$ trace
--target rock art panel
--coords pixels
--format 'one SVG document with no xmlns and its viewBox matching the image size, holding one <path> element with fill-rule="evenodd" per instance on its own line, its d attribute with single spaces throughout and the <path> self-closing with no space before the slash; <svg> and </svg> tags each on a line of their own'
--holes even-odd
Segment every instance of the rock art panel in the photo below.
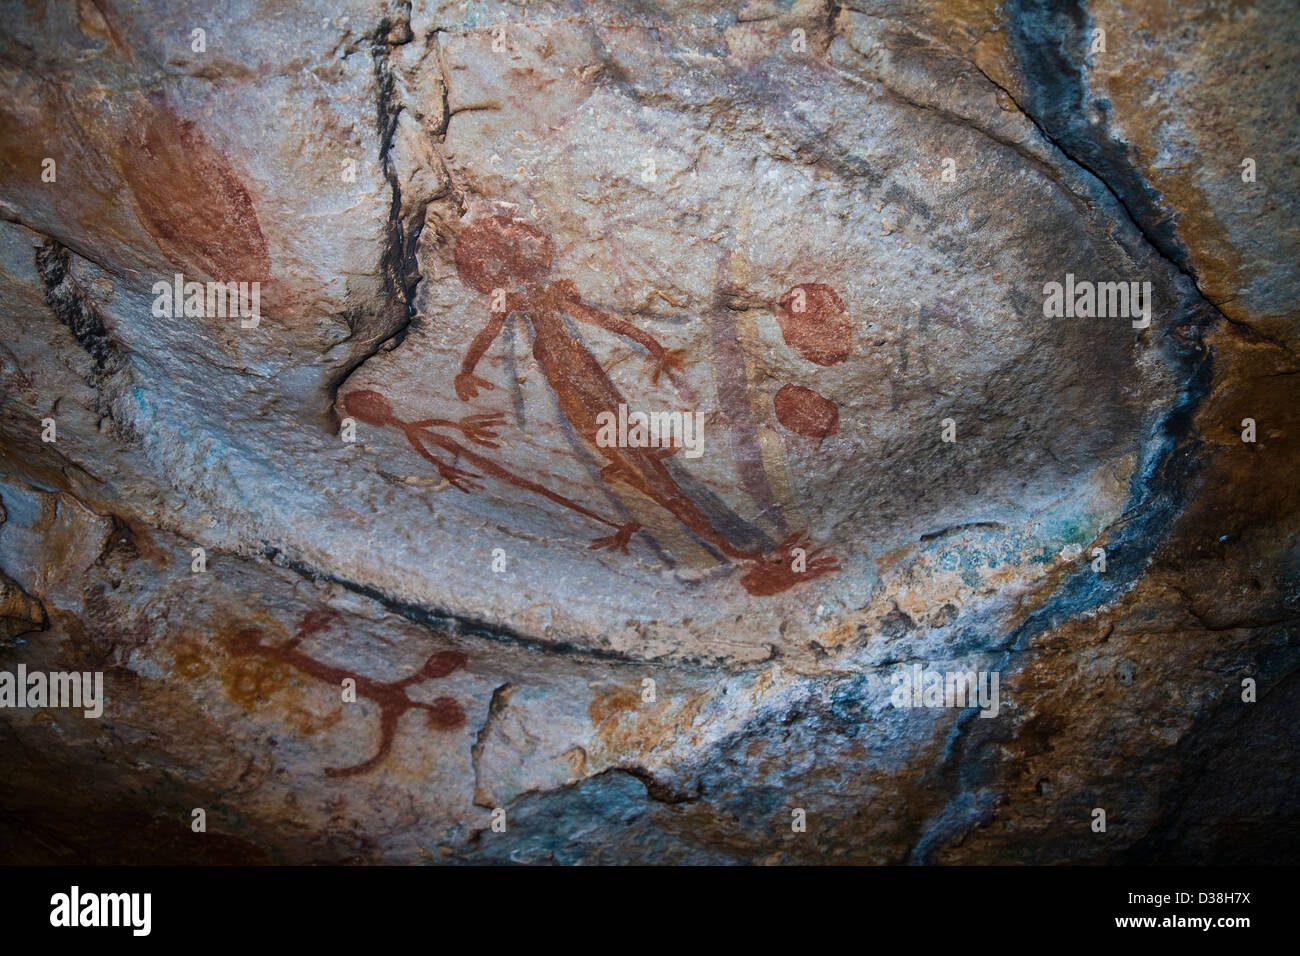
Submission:
<svg viewBox="0 0 1300 956">
<path fill-rule="evenodd" d="M 938 4 L 510 2 L 196 5 L 188 0 L 0 5 L 0 746 L 0 861 L 20 863 L 616 863 L 1085 864 L 1290 861 L 1300 847 L 1294 789 L 1300 509 L 1295 290 L 1296 19 L 1286 3 L 1172 5 L 1151 0 Z M 228 282 L 260 293 L 258 319 L 210 305 Z M 40 695 L 19 701 L 16 674 L 39 674 Z"/>
</svg>

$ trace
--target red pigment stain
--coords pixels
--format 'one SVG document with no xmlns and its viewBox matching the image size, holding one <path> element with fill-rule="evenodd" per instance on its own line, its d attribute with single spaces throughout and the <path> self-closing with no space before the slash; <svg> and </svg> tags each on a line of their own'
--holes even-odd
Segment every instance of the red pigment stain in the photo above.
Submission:
<svg viewBox="0 0 1300 956">
<path fill-rule="evenodd" d="M 454 258 L 461 280 L 479 292 L 488 294 L 499 288 L 518 292 L 518 286 L 542 281 L 550 271 L 553 258 L 553 243 L 547 234 L 526 222 L 502 216 L 494 216 L 474 223 L 461 230 L 454 249 Z"/>
<path fill-rule="evenodd" d="M 176 116 L 157 95 L 151 97 L 144 116 L 136 117 L 122 137 L 120 153 L 123 175 L 135 198 L 144 225 L 161 250 L 182 260 L 176 264 L 193 265 L 218 281 L 268 281 L 271 268 L 267 245 L 250 195 L 226 159 L 191 122 Z"/>
<path fill-rule="evenodd" d="M 298 650 L 303 640 L 332 626 L 339 616 L 330 611 L 313 611 L 304 615 L 293 638 L 280 646 L 263 643 L 263 632 L 256 628 L 244 628 L 230 640 L 229 649 L 236 656 L 255 655 L 267 660 L 283 664 L 338 687 L 346 677 L 355 681 L 357 694 L 376 703 L 380 709 L 380 743 L 376 753 L 363 763 L 347 768 L 325 768 L 326 776 L 341 777 L 362 773 L 378 765 L 391 750 L 400 717 L 410 710 L 425 710 L 428 725 L 434 730 L 455 730 L 464 726 L 466 717 L 461 705 L 451 697 L 440 697 L 430 703 L 412 701 L 407 694 L 407 687 L 432 679 L 444 677 L 462 668 L 467 660 L 463 653 L 444 650 L 431 655 L 420 669 L 405 679 L 389 682 L 376 681 L 321 662 Z"/>
<path fill-rule="evenodd" d="M 844 303 L 833 289 L 826 285 L 817 283 L 801 283 L 794 286 L 781 297 L 776 317 L 786 344 L 806 360 L 822 366 L 831 366 L 845 361 L 852 350 L 851 324 Z"/>
<path fill-rule="evenodd" d="M 775 413 L 778 420 L 787 430 L 812 438 L 823 438 L 839 432 L 839 413 L 836 404 L 813 390 L 792 384 L 785 384 L 774 396 Z"/>
</svg>

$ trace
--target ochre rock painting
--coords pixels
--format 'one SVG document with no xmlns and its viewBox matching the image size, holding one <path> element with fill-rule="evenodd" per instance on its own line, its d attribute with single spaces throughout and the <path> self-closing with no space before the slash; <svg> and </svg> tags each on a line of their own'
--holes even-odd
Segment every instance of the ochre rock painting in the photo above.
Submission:
<svg viewBox="0 0 1300 956">
<path fill-rule="evenodd" d="M 852 352 L 852 331 L 850 318 L 844 303 L 834 289 L 822 283 L 801 283 L 794 286 L 781 297 L 776 315 L 785 343 L 808 361 L 821 366 L 832 366 L 844 362 Z"/>
<path fill-rule="evenodd" d="M 773 399 L 776 418 L 786 429 L 811 438 L 823 438 L 835 434 L 839 428 L 839 412 L 835 403 L 809 388 L 787 383 L 779 389 Z"/>
<path fill-rule="evenodd" d="M 345 777 L 366 772 L 378 766 L 390 752 L 402 715 L 413 710 L 424 712 L 426 725 L 433 730 L 446 731 L 457 730 L 464 726 L 466 718 L 462 705 L 451 697 L 439 697 L 431 702 L 413 701 L 408 695 L 408 689 L 429 680 L 445 677 L 463 668 L 466 662 L 465 654 L 454 651 L 440 651 L 430 655 L 422 666 L 408 677 L 395 681 L 378 681 L 320 661 L 299 649 L 303 641 L 342 622 L 334 612 L 311 611 L 304 615 L 292 637 L 280 644 L 265 643 L 263 631 L 254 627 L 240 629 L 228 642 L 229 652 L 237 657 L 253 656 L 284 665 L 339 689 L 347 679 L 354 681 L 356 694 L 376 704 L 380 710 L 378 746 L 373 756 L 359 764 L 344 768 L 326 767 L 324 773 L 331 777 Z"/>
<path fill-rule="evenodd" d="M 452 386 L 464 402 L 496 386 L 474 373 L 512 313 L 525 317 L 533 337 L 532 351 L 566 420 L 593 453 L 606 459 L 598 480 L 631 487 L 674 516 L 688 530 L 732 560 L 750 566 L 740 577 L 740 583 L 751 595 L 769 596 L 838 570 L 838 561 L 816 549 L 810 554 L 803 532 L 790 533 L 770 554 L 740 548 L 720 532 L 672 476 L 664 460 L 681 449 L 677 446 L 650 449 L 612 446 L 597 441 L 602 416 L 615 416 L 629 404 L 590 349 L 569 331 L 563 316 L 631 340 L 645 349 L 651 362 L 648 375 L 652 383 L 682 367 L 684 352 L 670 349 L 632 323 L 585 304 L 572 280 L 549 280 L 553 254 L 551 238 L 529 223 L 502 216 L 487 216 L 464 225 L 457 238 L 454 255 L 458 276 L 467 286 L 496 299 L 487 324 L 473 337 Z M 466 493 L 475 489 L 476 474 L 434 457 L 427 446 L 433 445 L 522 490 L 531 491 L 616 530 L 614 534 L 596 539 L 590 547 L 624 550 L 640 525 L 618 522 L 504 468 L 434 429 L 459 430 L 469 441 L 495 448 L 493 429 L 504 422 L 502 415 L 474 415 L 455 422 L 436 418 L 406 423 L 394 417 L 385 396 L 371 390 L 350 393 L 343 399 L 346 412 L 369 424 L 395 427 L 453 485 Z"/>
<path fill-rule="evenodd" d="M 0 863 L 573 864 L 1049 864 L 1288 863 L 1300 858 L 1300 406 L 1298 16 L 1286 0 L 1040 0 L 526 2 L 9 0 L 0 19 Z M 400 901 L 294 904 L 291 878 L 158 899 L 157 915 L 197 926 L 214 906 L 229 925 L 336 931 L 406 913 Z M 1110 920 L 1109 904 L 1056 892 L 1056 931 Z M 44 923 L 43 898 L 9 893 L 6 925 Z M 1164 888 L 1192 891 L 1224 882 L 1195 877 Z"/>
<path fill-rule="evenodd" d="M 153 238 L 181 267 L 225 280 L 267 282 L 271 270 L 268 249 L 250 193 L 225 157 L 211 145 L 194 122 L 178 117 L 157 93 L 140 101 L 134 121 L 124 129 L 118 151 L 124 178 L 137 205 L 142 221 Z"/>
</svg>

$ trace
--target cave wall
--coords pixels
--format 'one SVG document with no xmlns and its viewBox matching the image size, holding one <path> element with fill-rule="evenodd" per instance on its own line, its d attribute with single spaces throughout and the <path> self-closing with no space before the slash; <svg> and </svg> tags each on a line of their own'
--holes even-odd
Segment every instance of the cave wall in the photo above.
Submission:
<svg viewBox="0 0 1300 956">
<path fill-rule="evenodd" d="M 10 862 L 1282 862 L 1297 849 L 1299 488 L 1296 451 L 1298 22 L 1288 3 L 752 2 L 732 10 L 699 3 L 232 3 L 0 4 L 0 670 L 102 672 L 105 711 L 0 708 L 0 856 Z M 590 416 L 618 405 L 699 415 L 701 446 L 618 454 L 593 443 Z M 999 675 L 998 708 L 898 706 L 898 679 L 915 669 Z M 1150 315 L 1046 315 L 1045 285 L 1072 281 L 1144 284 Z M 159 302 L 173 279 L 257 284 L 255 318 Z"/>
</svg>

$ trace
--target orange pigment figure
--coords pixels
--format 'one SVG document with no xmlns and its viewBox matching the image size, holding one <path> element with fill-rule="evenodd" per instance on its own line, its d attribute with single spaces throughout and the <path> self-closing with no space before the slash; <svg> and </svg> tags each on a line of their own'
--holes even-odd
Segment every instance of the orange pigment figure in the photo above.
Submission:
<svg viewBox="0 0 1300 956">
<path fill-rule="evenodd" d="M 376 681 L 321 662 L 297 649 L 306 637 L 326 627 L 336 616 L 329 612 L 311 611 L 302 618 L 297 633 L 283 645 L 270 645 L 262 642 L 263 633 L 256 628 L 244 628 L 229 641 L 230 652 L 237 656 L 255 655 L 284 664 L 336 687 L 345 679 L 355 680 L 357 694 L 376 703 L 380 709 L 380 742 L 376 754 L 362 763 L 348 768 L 325 768 L 326 776 L 344 777 L 362 773 L 378 765 L 390 751 L 401 715 L 410 710 L 424 710 L 429 727 L 438 730 L 455 730 L 464 726 L 466 717 L 461 705 L 451 697 L 440 697 L 429 703 L 409 700 L 406 688 L 426 680 L 444 677 L 462 668 L 466 662 L 465 654 L 454 651 L 441 651 L 430 656 L 422 667 L 409 677 L 393 682 Z"/>
</svg>

